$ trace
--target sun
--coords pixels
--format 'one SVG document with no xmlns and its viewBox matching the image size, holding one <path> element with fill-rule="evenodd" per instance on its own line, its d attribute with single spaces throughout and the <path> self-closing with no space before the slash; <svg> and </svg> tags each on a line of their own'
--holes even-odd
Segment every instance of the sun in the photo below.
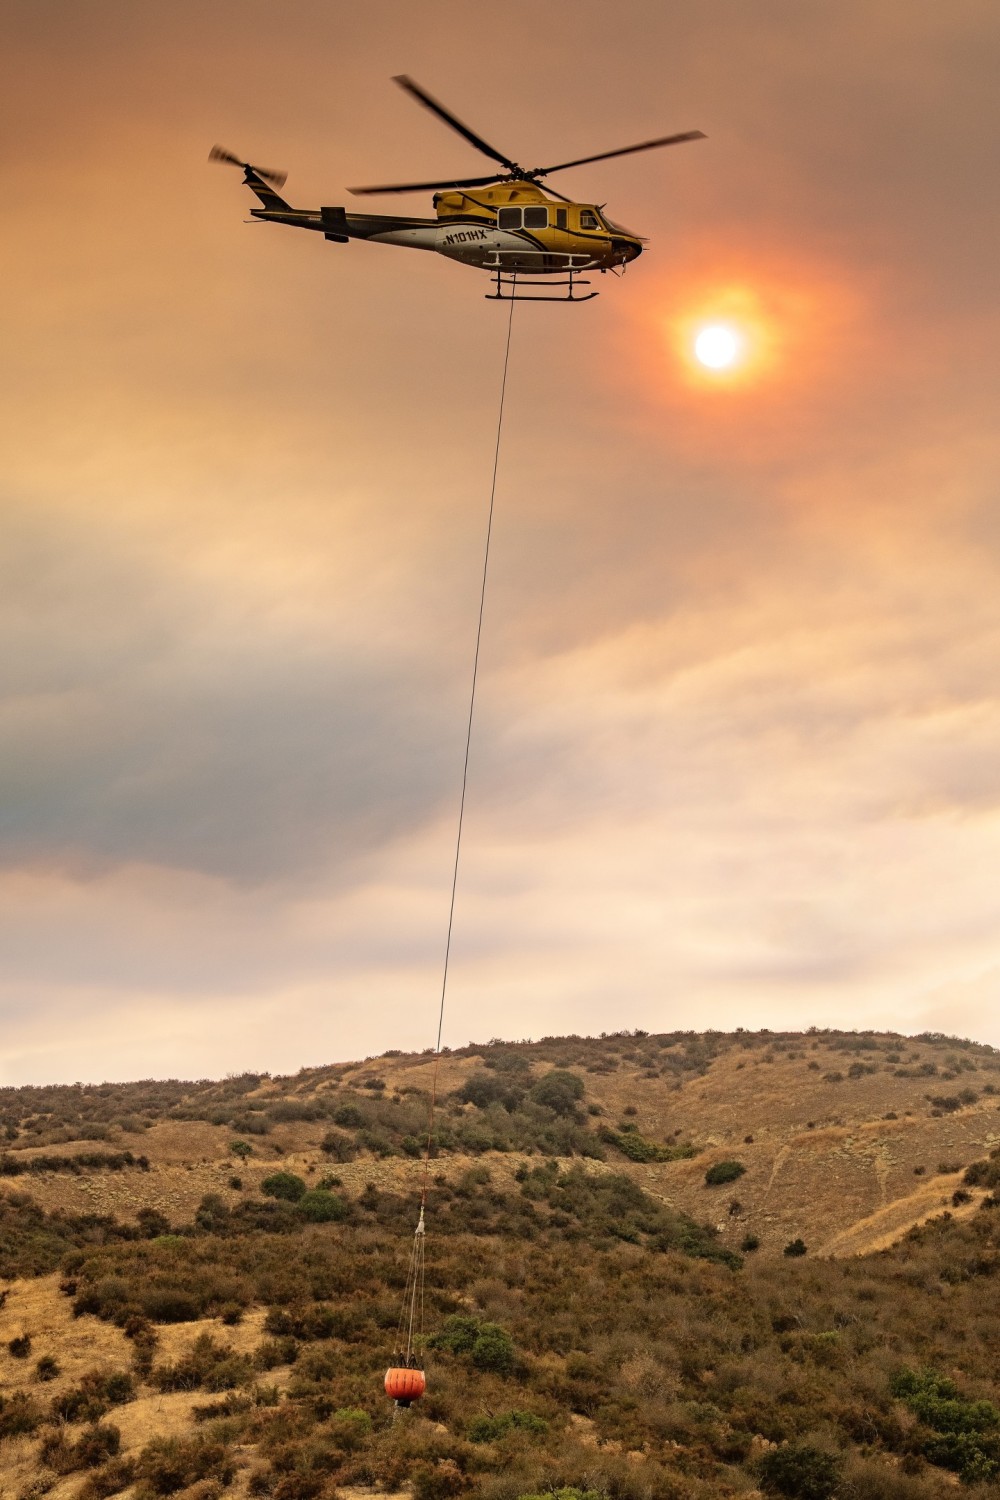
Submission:
<svg viewBox="0 0 1000 1500">
<path fill-rule="evenodd" d="M 681 294 L 666 329 L 686 385 L 703 393 L 711 389 L 721 392 L 748 393 L 758 388 L 763 376 L 776 372 L 784 310 L 769 288 L 759 288 L 740 281 L 721 280 Z"/>
<path fill-rule="evenodd" d="M 737 329 L 726 323 L 712 323 L 702 327 L 697 333 L 694 343 L 695 356 L 701 364 L 711 370 L 720 371 L 731 369 L 738 364 L 745 351 L 745 340 Z"/>
</svg>

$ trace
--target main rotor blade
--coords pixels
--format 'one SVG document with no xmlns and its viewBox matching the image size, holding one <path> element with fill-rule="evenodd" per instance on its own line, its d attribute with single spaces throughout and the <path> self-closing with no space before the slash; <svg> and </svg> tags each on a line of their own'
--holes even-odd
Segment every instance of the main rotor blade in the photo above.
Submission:
<svg viewBox="0 0 1000 1500">
<path fill-rule="evenodd" d="M 445 189 L 486 186 L 497 182 L 497 174 L 489 176 L 467 179 L 405 184 L 396 184 L 375 186 L 353 187 L 347 190 L 354 195 L 394 194 Z"/>
<path fill-rule="evenodd" d="M 651 140 L 628 147 L 602 153 L 535 170 L 531 176 L 541 176 L 585 164 L 665 146 L 706 138 L 703 132 L 696 130 Z"/>
<path fill-rule="evenodd" d="M 396 75 L 393 80 L 427 108 L 479 150 L 514 173 L 519 170 L 515 163 L 498 151 L 466 125 L 406 75 Z"/>
</svg>

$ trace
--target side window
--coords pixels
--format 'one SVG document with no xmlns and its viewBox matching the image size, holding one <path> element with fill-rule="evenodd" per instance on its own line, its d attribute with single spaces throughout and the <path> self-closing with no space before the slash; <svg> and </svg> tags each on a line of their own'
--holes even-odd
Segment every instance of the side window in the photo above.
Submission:
<svg viewBox="0 0 1000 1500">
<path fill-rule="evenodd" d="M 524 228 L 529 229 L 542 229 L 548 226 L 548 212 L 546 207 L 537 207 L 527 207 L 523 210 L 524 216 Z"/>
<path fill-rule="evenodd" d="M 567 212 L 565 208 L 556 208 L 556 227 L 561 230 L 567 229 Z"/>
<path fill-rule="evenodd" d="M 498 215 L 498 228 L 509 230 L 521 229 L 521 208 L 499 208 Z"/>
<path fill-rule="evenodd" d="M 588 210 L 581 210 L 580 219 L 580 227 L 584 230 L 597 230 L 599 227 L 599 223 L 595 214 Z"/>
</svg>

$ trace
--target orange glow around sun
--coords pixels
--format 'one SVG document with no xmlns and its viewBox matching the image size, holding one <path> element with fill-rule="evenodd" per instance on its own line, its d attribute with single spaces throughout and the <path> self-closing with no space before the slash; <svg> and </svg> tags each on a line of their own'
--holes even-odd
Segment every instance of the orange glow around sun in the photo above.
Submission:
<svg viewBox="0 0 1000 1500">
<path fill-rule="evenodd" d="M 749 286 L 729 283 L 706 290 L 671 321 L 671 340 L 689 380 L 702 385 L 738 386 L 755 382 L 778 364 L 782 338 L 781 315 L 777 308 L 767 306 L 768 299 Z"/>
</svg>

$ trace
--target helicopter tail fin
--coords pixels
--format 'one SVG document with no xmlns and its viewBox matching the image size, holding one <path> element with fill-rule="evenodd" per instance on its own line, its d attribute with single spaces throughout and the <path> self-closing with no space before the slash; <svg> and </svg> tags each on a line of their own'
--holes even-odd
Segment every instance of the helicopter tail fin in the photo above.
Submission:
<svg viewBox="0 0 1000 1500">
<path fill-rule="evenodd" d="M 208 155 L 210 160 L 238 166 L 244 171 L 244 180 L 258 198 L 265 210 L 289 212 L 292 208 L 279 194 L 277 190 L 284 184 L 286 174 L 251 165 L 217 144 Z"/>
<path fill-rule="evenodd" d="M 250 165 L 245 165 L 244 170 L 244 180 L 258 198 L 264 209 L 282 211 L 291 211 L 291 205 L 279 195 L 275 188 Z"/>
</svg>

